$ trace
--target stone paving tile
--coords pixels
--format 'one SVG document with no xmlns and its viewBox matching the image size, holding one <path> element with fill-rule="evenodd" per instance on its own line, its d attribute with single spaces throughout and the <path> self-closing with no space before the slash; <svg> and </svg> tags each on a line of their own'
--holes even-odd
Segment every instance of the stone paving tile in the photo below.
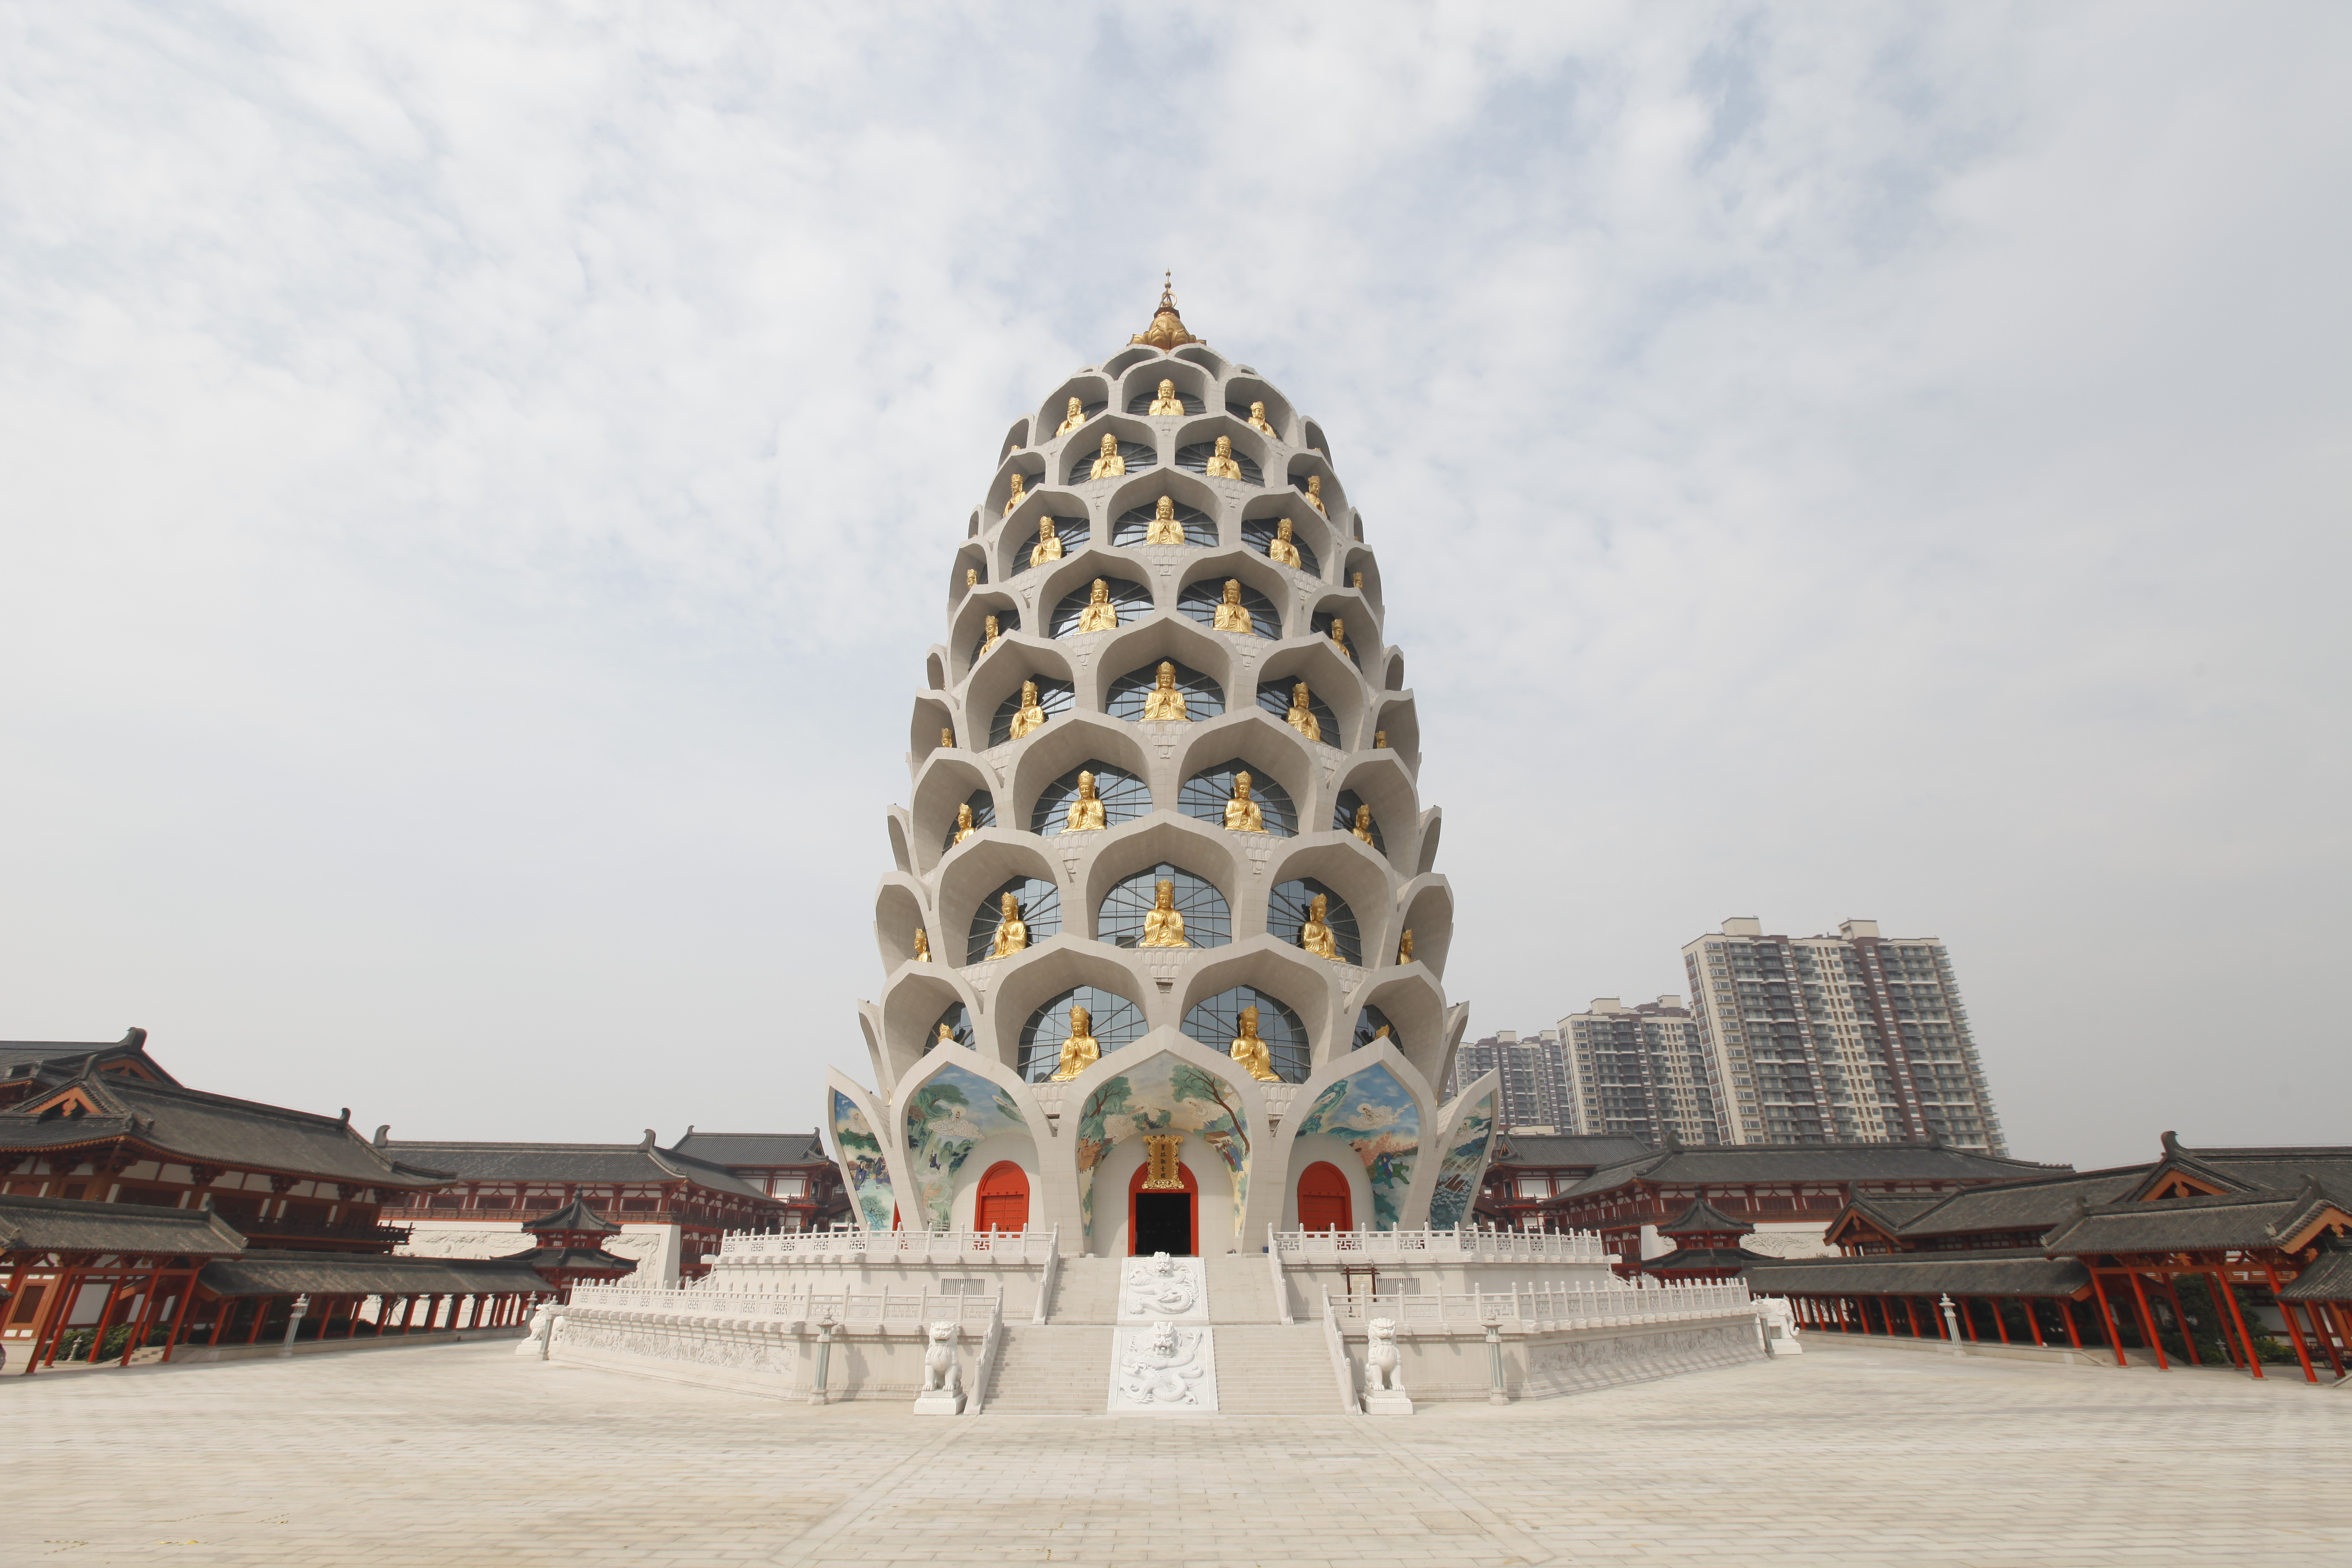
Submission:
<svg viewBox="0 0 2352 1568">
<path fill-rule="evenodd" d="M 1375 1568 L 1390 1564 L 1906 1564 L 1908 1568 L 2258 1563 L 2287 1568 L 2352 1562 L 2352 1394 L 2292 1383 L 1948 1358 L 1824 1343 L 1805 1356 L 1512 1408 L 1440 1405 L 1397 1422 L 1313 1415 L 1159 1420 L 1004 1415 L 954 1421 L 859 1404 L 818 1409 L 530 1361 L 495 1344 L 0 1381 L 0 1564 L 364 1565 L 537 1568 L 1037 1563 L 1183 1568 Z"/>
</svg>

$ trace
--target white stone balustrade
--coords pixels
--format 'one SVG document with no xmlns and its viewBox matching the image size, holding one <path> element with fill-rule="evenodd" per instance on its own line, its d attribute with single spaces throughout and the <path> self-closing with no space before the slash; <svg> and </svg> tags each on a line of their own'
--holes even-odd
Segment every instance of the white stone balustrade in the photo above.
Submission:
<svg viewBox="0 0 2352 1568">
<path fill-rule="evenodd" d="M 1058 1227 L 1013 1231 L 845 1230 L 816 1232 L 735 1232 L 723 1236 L 718 1254 L 707 1254 L 719 1268 L 786 1262 L 856 1264 L 875 1262 L 1037 1265 L 1055 1255 L 1058 1245 Z"/>
<path fill-rule="evenodd" d="M 730 1290 L 706 1281 L 671 1288 L 585 1284 L 576 1285 L 564 1314 L 586 1321 L 630 1318 L 711 1327 L 772 1324 L 780 1327 L 813 1325 L 828 1317 L 843 1326 L 900 1324 L 918 1325 L 942 1320 L 986 1325 L 1002 1316 L 1002 1296 L 912 1291 L 850 1291 L 816 1289 L 789 1293 Z"/>
<path fill-rule="evenodd" d="M 1527 1233 L 1460 1228 L 1371 1231 L 1268 1231 L 1271 1249 L 1285 1264 L 1502 1262 L 1607 1265 L 1616 1262 L 1595 1232 Z"/>
<path fill-rule="evenodd" d="M 1480 1334 L 1490 1319 L 1517 1332 L 1657 1324 L 1753 1313 L 1753 1303 L 1744 1282 L 1622 1285 L 1600 1288 L 1526 1286 L 1499 1290 L 1327 1296 L 1327 1303 L 1341 1327 L 1360 1329 L 1373 1319 L 1385 1318 L 1416 1332 Z"/>
</svg>

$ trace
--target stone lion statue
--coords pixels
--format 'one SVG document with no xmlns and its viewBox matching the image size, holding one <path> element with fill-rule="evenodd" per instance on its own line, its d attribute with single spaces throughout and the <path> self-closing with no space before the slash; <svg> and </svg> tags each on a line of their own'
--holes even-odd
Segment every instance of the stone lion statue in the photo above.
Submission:
<svg viewBox="0 0 2352 1568">
<path fill-rule="evenodd" d="M 551 1301 L 542 1301 L 533 1310 L 526 1337 L 515 1345 L 513 1354 L 520 1356 L 534 1356 L 544 1361 L 549 1355 L 558 1316 L 555 1305 Z"/>
<path fill-rule="evenodd" d="M 1396 1324 L 1391 1319 L 1377 1318 L 1367 1322 L 1368 1337 L 1365 1364 L 1366 1393 L 1404 1393 L 1401 1377 L 1401 1357 L 1396 1340 Z"/>
<path fill-rule="evenodd" d="M 956 1351 L 960 1324 L 950 1321 L 939 1321 L 928 1325 L 927 1335 L 929 1342 L 925 1356 L 923 1393 L 961 1394 L 961 1371 Z"/>
</svg>

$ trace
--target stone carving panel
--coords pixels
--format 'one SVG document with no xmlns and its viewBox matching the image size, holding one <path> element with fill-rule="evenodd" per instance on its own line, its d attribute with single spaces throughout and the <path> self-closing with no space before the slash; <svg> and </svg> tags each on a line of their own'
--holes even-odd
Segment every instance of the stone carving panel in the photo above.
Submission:
<svg viewBox="0 0 2352 1568">
<path fill-rule="evenodd" d="M 1123 1324 L 1139 1320 L 1209 1322 L 1210 1319 L 1205 1286 L 1205 1263 L 1199 1258 L 1178 1258 L 1160 1252 L 1150 1258 L 1132 1259 L 1120 1276 L 1118 1319 Z"/>
<path fill-rule="evenodd" d="M 1214 1412 L 1218 1409 L 1213 1331 L 1209 1327 L 1186 1327 L 1160 1320 L 1147 1326 L 1116 1329 L 1108 1410 L 1111 1414 Z"/>
</svg>

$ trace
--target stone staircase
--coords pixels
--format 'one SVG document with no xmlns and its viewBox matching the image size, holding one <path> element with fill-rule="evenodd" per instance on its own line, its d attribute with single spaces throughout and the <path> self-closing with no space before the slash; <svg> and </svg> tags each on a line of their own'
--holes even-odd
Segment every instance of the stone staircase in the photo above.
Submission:
<svg viewBox="0 0 2352 1568">
<path fill-rule="evenodd" d="M 1338 1380 L 1319 1322 L 1283 1326 L 1268 1323 L 1232 1324 L 1221 1322 L 1214 1331 L 1219 1413 L 1244 1415 L 1337 1415 L 1341 1413 Z"/>
<path fill-rule="evenodd" d="M 1047 1312 L 1048 1326 L 1061 1324 L 1114 1324 L 1120 1270 L 1133 1260 L 1124 1258 L 1066 1256 L 1060 1260 L 1058 1279 Z"/>
<path fill-rule="evenodd" d="M 983 1414 L 1101 1415 L 1106 1411 L 1114 1338 L 1108 1327 L 1096 1324 L 1007 1324 L 986 1399 Z"/>
</svg>

